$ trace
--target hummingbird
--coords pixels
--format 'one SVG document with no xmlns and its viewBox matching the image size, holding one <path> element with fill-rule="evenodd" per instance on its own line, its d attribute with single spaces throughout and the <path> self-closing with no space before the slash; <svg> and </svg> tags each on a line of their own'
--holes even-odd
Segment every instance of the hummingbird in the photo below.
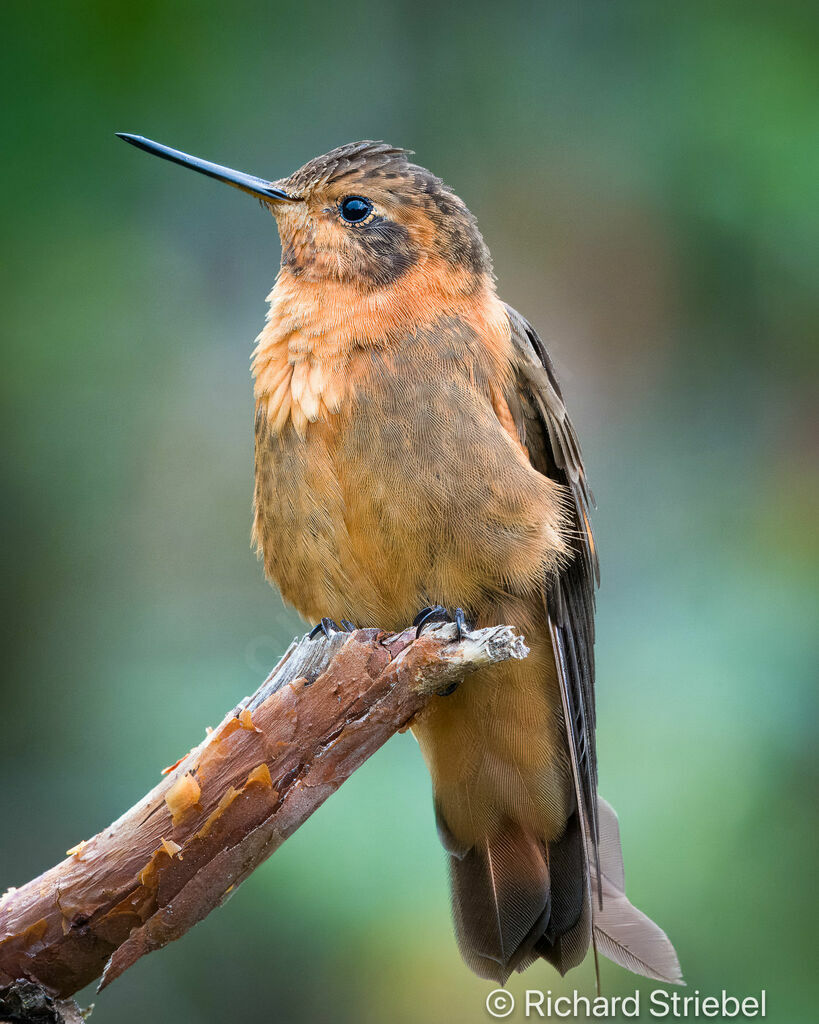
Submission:
<svg viewBox="0 0 819 1024">
<path fill-rule="evenodd" d="M 581 963 L 590 948 L 636 973 L 668 982 L 683 982 L 677 956 L 665 933 L 626 899 L 617 816 L 597 792 L 594 633 L 598 557 L 590 521 L 591 496 L 578 440 L 551 360 L 533 325 L 498 297 L 491 256 L 469 208 L 439 177 L 410 161 L 412 152 L 373 140 L 346 144 L 312 160 L 287 177 L 270 181 L 205 161 L 136 135 L 119 134 L 127 143 L 254 195 L 276 220 L 281 243 L 281 264 L 251 361 L 255 402 L 255 476 L 252 535 L 267 577 L 317 631 L 374 626 L 390 632 L 454 618 L 458 629 L 512 623 L 525 635 L 529 657 L 477 672 L 452 692 L 435 696 L 411 726 L 431 775 L 437 832 L 448 856 L 455 933 L 462 958 L 477 975 L 504 984 L 509 976 L 544 958 L 562 974 Z"/>
</svg>

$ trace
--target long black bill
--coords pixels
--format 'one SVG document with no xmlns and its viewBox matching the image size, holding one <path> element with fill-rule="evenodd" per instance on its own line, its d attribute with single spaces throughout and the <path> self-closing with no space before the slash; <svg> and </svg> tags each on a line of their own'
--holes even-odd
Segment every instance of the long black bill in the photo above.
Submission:
<svg viewBox="0 0 819 1024">
<path fill-rule="evenodd" d="M 227 168 L 221 165 L 192 156 L 140 136 L 127 133 L 116 133 L 118 137 L 140 149 L 149 153 L 191 169 L 237 188 L 247 193 L 266 200 L 299 201 L 299 196 L 291 196 L 263 179 Z"/>
</svg>

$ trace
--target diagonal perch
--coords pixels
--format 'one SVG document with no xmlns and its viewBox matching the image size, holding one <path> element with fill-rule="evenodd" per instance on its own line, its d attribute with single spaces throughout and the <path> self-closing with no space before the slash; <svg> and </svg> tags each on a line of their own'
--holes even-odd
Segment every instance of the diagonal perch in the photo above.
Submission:
<svg viewBox="0 0 819 1024">
<path fill-rule="evenodd" d="M 142 956 L 178 938 L 220 904 L 366 760 L 396 732 L 406 728 L 430 698 L 478 668 L 529 654 L 521 638 L 507 625 L 468 632 L 457 642 L 452 622 L 426 631 L 418 640 L 413 629 L 392 636 L 371 628 L 325 639 L 295 641 L 256 693 L 243 701 L 146 796 L 109 827 L 73 850 L 67 859 L 19 889 L 9 890 L 0 900 L 0 986 L 26 978 L 54 997 L 68 997 L 102 974 L 102 989 Z"/>
</svg>

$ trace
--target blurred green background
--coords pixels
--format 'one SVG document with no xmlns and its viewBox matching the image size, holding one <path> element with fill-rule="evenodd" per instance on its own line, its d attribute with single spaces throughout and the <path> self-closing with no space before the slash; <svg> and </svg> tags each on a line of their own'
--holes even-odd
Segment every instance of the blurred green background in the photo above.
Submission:
<svg viewBox="0 0 819 1024">
<path fill-rule="evenodd" d="M 471 205 L 493 252 L 502 296 L 532 318 L 552 350 L 587 454 L 603 568 L 598 641 L 601 790 L 620 812 L 630 896 L 674 939 L 692 992 L 768 990 L 768 1019 L 780 1024 L 815 1021 L 815 810 L 812 502 L 818 492 L 810 429 L 816 323 L 818 21 L 810 3 L 435 4 L 369 1 L 337 4 L 89 2 L 2 5 L 2 358 L 3 742 L 0 752 L 0 889 L 25 882 L 127 808 L 236 701 L 253 690 L 302 624 L 265 582 L 249 546 L 253 413 L 248 361 L 280 255 L 273 220 L 244 196 L 139 153 L 114 139 L 114 131 L 133 131 L 253 173 L 276 178 L 341 142 L 378 137 L 412 149 Z M 94 1022 L 469 1022 L 487 1020 L 484 984 L 461 965 L 450 927 L 444 858 L 436 840 L 427 774 L 411 735 L 394 738 L 219 910 L 180 942 L 140 962 L 97 1001 Z M 561 981 L 545 964 L 510 982 L 511 989 L 592 990 L 590 963 Z M 607 994 L 652 988 L 603 961 Z"/>
</svg>

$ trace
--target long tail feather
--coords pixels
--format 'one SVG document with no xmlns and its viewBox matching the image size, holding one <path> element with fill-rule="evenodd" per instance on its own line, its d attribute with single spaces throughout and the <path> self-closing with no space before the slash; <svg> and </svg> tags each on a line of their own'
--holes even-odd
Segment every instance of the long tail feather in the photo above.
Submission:
<svg viewBox="0 0 819 1024">
<path fill-rule="evenodd" d="M 592 872 L 591 883 L 595 898 L 593 902 L 593 931 L 597 947 L 604 956 L 634 973 L 668 983 L 684 984 L 679 962 L 673 946 L 663 930 L 628 901 L 625 892 L 625 882 L 618 820 L 615 811 L 606 801 L 598 797 L 599 846 L 601 865 L 601 880 L 602 910 L 597 899 L 597 879 Z"/>
</svg>

